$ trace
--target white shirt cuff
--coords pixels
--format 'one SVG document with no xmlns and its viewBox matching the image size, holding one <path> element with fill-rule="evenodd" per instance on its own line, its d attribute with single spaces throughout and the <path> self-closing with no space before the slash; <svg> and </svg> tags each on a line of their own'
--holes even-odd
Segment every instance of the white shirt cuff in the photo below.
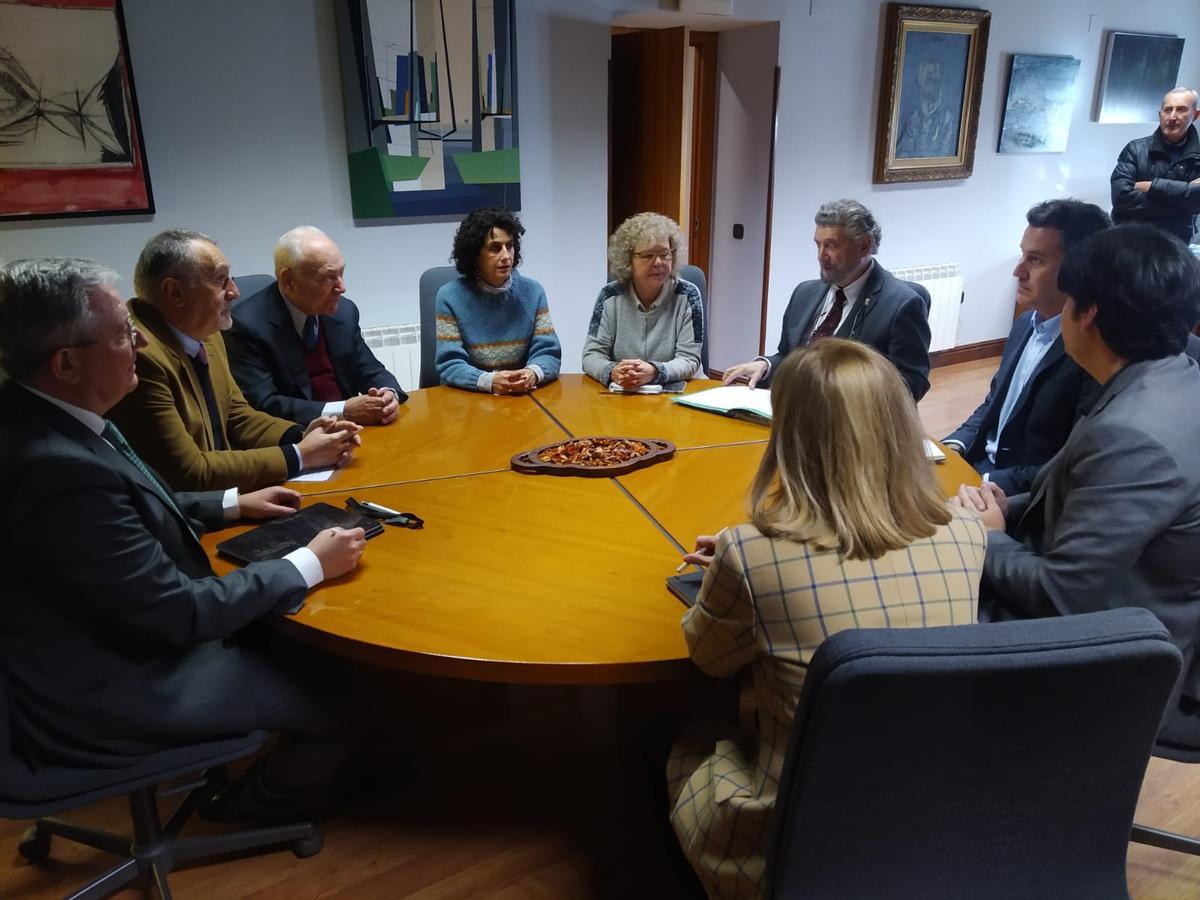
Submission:
<svg viewBox="0 0 1200 900">
<path fill-rule="evenodd" d="M 480 391 L 491 393 L 494 377 L 494 372 L 481 372 L 481 373 L 477 381 L 477 386 Z"/>
<path fill-rule="evenodd" d="M 754 361 L 762 361 L 766 363 L 767 367 L 764 377 L 769 376 L 771 372 L 771 361 L 767 357 L 763 356 L 756 356 Z"/>
<path fill-rule="evenodd" d="M 228 522 L 236 521 L 240 517 L 239 494 L 237 487 L 228 489 L 224 492 L 222 500 L 223 519 Z"/>
<path fill-rule="evenodd" d="M 960 454 L 965 451 L 965 446 L 961 441 L 950 439 L 946 439 L 941 442 L 947 446 L 955 448 Z"/>
<path fill-rule="evenodd" d="M 982 475 L 981 480 L 983 482 L 990 482 L 990 473 L 986 473 Z"/>
<path fill-rule="evenodd" d="M 545 378 L 544 370 L 539 366 L 535 364 L 532 364 L 527 367 L 536 374 L 536 384 L 541 384 Z"/>
<path fill-rule="evenodd" d="M 312 550 L 306 546 L 297 549 L 285 555 L 283 559 L 293 564 L 299 572 L 310 590 L 324 581 L 324 573 L 320 561 Z"/>
<path fill-rule="evenodd" d="M 345 400 L 340 401 L 331 401 L 324 404 L 321 415 L 325 416 L 342 416 L 345 405 Z"/>
<path fill-rule="evenodd" d="M 292 445 L 294 449 L 298 466 L 297 472 L 299 473 L 305 471 L 305 465 L 299 443 Z"/>
</svg>

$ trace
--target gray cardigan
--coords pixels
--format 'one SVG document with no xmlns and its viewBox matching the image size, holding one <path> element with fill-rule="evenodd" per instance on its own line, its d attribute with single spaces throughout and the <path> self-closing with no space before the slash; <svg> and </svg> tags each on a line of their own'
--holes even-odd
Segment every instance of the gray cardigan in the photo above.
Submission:
<svg viewBox="0 0 1200 900">
<path fill-rule="evenodd" d="M 687 380 L 695 375 L 699 369 L 704 330 L 702 299 L 698 288 L 688 281 L 676 278 L 666 284 L 662 295 L 647 310 L 643 309 L 632 294 L 632 287 L 612 281 L 602 289 L 595 303 L 582 358 L 583 369 L 588 375 L 606 386 L 610 383 L 612 369 L 621 359 L 641 359 L 654 365 L 657 371 L 653 384 L 665 384 Z"/>
</svg>

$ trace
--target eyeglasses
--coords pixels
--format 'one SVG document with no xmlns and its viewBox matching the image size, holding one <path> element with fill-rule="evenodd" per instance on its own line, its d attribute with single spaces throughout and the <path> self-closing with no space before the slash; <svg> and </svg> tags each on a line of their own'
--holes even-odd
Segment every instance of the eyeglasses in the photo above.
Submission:
<svg viewBox="0 0 1200 900">
<path fill-rule="evenodd" d="M 675 255 L 674 251 L 669 249 L 664 251 L 653 251 L 637 252 L 633 253 L 634 258 L 647 263 L 652 263 L 660 259 L 664 262 L 671 263 Z"/>
<path fill-rule="evenodd" d="M 82 341 L 64 345 L 60 345 L 50 349 L 47 353 L 53 353 L 61 349 L 79 348 L 89 346 L 100 343 L 100 339 L 90 339 L 92 340 Z M 131 345 L 136 344 L 137 338 L 140 333 L 138 329 L 131 318 L 127 318 L 126 321 L 128 341 Z"/>
</svg>

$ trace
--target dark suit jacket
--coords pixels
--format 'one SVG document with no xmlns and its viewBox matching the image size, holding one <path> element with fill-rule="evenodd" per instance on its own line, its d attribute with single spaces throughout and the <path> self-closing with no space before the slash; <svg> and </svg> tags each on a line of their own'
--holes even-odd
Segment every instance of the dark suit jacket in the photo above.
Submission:
<svg viewBox="0 0 1200 900">
<path fill-rule="evenodd" d="M 928 302 L 919 286 L 896 279 L 876 261 L 867 281 L 854 306 L 844 315 L 836 333 L 837 337 L 856 339 L 872 346 L 891 360 L 909 387 L 915 400 L 919 400 L 928 390 L 930 328 L 928 322 Z M 773 372 L 789 352 L 807 343 L 821 305 L 830 285 L 820 279 L 801 283 L 795 288 L 784 315 L 782 334 L 777 353 L 768 357 Z"/>
<path fill-rule="evenodd" d="M 251 565 L 220 578 L 213 575 L 206 555 L 182 516 L 169 507 L 140 472 L 75 418 L 10 381 L 0 388 L 0 465 L 12 474 L 0 512 L 0 561 L 6 584 L 0 596 L 0 663 L 6 672 L 24 751 L 38 762 L 71 765 L 123 765 L 150 752 L 184 742 L 252 730 L 258 714 L 246 685 L 240 650 L 222 641 L 253 621 L 295 607 L 307 593 L 304 579 L 291 563 L 280 560 Z M 220 492 L 175 495 L 183 513 L 214 524 L 222 520 Z"/>
<path fill-rule="evenodd" d="M 1060 335 L 1045 353 L 1027 381 L 999 438 L 994 468 L 988 477 L 1010 496 L 1028 491 L 1039 469 L 1061 448 L 1076 421 L 1096 399 L 1099 387 L 1065 352 Z M 1016 319 L 1006 343 L 1000 363 L 985 400 L 962 425 L 945 439 L 959 442 L 964 446 L 963 456 L 972 466 L 987 461 L 985 446 L 988 436 L 998 423 L 1018 361 L 1033 331 L 1031 311 Z"/>
<path fill-rule="evenodd" d="M 1200 370 L 1183 354 L 1129 365 L 1105 385 L 1091 412 L 1080 419 L 1060 452 L 1039 472 L 1030 493 L 1009 498 L 1008 533 L 990 532 L 984 572 L 995 618 L 1072 614 L 1125 606 L 1142 606 L 1156 615 L 1169 630 L 1184 659 L 1182 690 L 1191 700 L 1200 700 L 1200 657 L 1196 652 L 1200 623 L 1200 419 L 1195 413 L 1200 395 Z"/>
<path fill-rule="evenodd" d="M 320 414 L 325 403 L 313 399 L 311 384 L 304 359 L 304 348 L 276 282 L 233 305 L 233 328 L 224 334 L 232 372 L 248 401 L 256 408 L 305 426 Z M 319 316 L 319 322 L 343 399 L 365 392 L 371 387 L 392 388 L 401 402 L 407 399 L 393 375 L 387 371 L 365 344 L 359 325 L 359 313 L 355 304 L 343 296 L 333 316 Z"/>
</svg>

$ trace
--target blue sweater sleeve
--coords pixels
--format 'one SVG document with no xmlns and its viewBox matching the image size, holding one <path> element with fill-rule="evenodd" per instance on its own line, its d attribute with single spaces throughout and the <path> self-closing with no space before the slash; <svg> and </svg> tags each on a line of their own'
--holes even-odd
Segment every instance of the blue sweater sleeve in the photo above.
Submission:
<svg viewBox="0 0 1200 900">
<path fill-rule="evenodd" d="M 557 378 L 561 367 L 561 345 L 555 331 L 550 315 L 544 290 L 539 283 L 536 287 L 536 297 L 537 303 L 532 336 L 526 365 L 530 366 L 535 365 L 540 367 L 544 374 L 543 384 L 549 382 Z"/>
<path fill-rule="evenodd" d="M 482 390 L 479 383 L 483 371 L 471 363 L 469 355 L 464 345 L 458 317 L 452 305 L 452 299 L 458 289 L 456 282 L 452 282 L 439 289 L 436 299 L 436 346 L 435 363 L 441 383 L 468 390 Z"/>
</svg>

